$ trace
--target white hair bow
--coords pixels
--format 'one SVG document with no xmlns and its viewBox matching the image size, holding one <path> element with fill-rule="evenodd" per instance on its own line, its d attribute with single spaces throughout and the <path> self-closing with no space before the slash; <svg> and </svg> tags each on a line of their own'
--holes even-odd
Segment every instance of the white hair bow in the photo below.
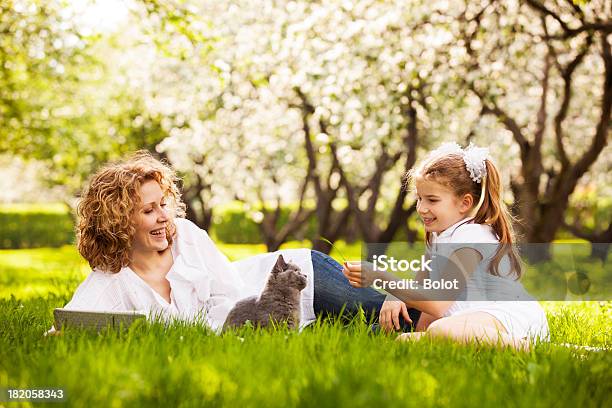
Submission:
<svg viewBox="0 0 612 408">
<path fill-rule="evenodd" d="M 451 154 L 457 154 L 463 157 L 466 168 L 469 173 L 472 180 L 477 183 L 481 183 L 483 178 L 487 175 L 486 164 L 485 160 L 489 158 L 489 149 L 485 147 L 478 147 L 470 143 L 466 149 L 462 149 L 456 142 L 448 142 L 443 144 L 429 154 L 428 161 Z"/>
</svg>

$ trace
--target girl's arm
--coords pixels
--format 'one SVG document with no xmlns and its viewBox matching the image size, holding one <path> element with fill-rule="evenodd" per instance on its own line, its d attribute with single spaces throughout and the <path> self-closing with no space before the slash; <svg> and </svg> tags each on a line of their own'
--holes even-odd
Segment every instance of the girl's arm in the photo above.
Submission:
<svg viewBox="0 0 612 408">
<path fill-rule="evenodd" d="M 400 330 L 400 314 L 406 322 L 412 323 L 407 309 L 408 305 L 391 294 L 388 294 L 381 308 L 379 315 L 379 324 L 382 329 L 387 330 Z M 428 314 L 421 311 L 416 327 L 416 331 L 423 331 L 435 318 Z M 416 273 L 415 280 L 422 283 L 424 279 L 429 278 L 429 273 L 424 270 L 420 270 Z M 428 255 L 427 259 L 432 259 Z"/>
<path fill-rule="evenodd" d="M 422 311 L 418 321 L 415 328 L 416 331 L 425 331 L 433 321 L 437 320 L 439 318 L 432 315 Z M 429 278 L 429 273 L 425 271 L 421 270 L 416 273 L 415 278 L 421 285 L 425 278 Z"/>
<path fill-rule="evenodd" d="M 457 284 L 451 289 L 423 289 L 423 282 L 419 282 L 418 289 L 391 289 L 390 283 L 401 281 L 391 273 L 383 271 L 374 271 L 371 265 L 360 262 L 345 262 L 343 272 L 353 287 L 370 287 L 376 280 L 377 286 L 386 285 L 385 291 L 391 294 L 411 307 L 420 310 L 436 319 L 442 317 L 465 287 L 465 282 L 476 269 L 478 265 L 483 259 L 481 254 L 473 248 L 466 247 L 454 251 L 448 259 L 442 270 L 438 271 L 439 281 L 453 282 L 456 280 Z"/>
</svg>

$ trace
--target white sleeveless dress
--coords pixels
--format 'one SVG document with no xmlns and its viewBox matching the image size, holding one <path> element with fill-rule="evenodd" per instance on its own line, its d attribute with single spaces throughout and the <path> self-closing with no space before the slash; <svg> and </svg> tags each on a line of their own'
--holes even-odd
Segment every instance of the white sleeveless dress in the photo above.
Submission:
<svg viewBox="0 0 612 408">
<path fill-rule="evenodd" d="M 510 273 L 510 265 L 508 256 L 503 257 L 499 266 L 500 276 L 493 276 L 488 271 L 488 267 L 499 245 L 499 241 L 491 226 L 483 224 L 473 224 L 471 218 L 466 218 L 455 224 L 439 234 L 433 233 L 431 251 L 432 256 L 444 260 L 458 249 L 467 247 L 475 249 L 482 255 L 483 259 L 466 283 L 466 300 L 458 300 L 446 311 L 445 316 L 456 316 L 476 312 L 485 312 L 497 318 L 513 338 L 545 341 L 549 341 L 549 330 L 545 312 L 537 301 L 526 292 L 521 283 L 517 281 Z"/>
</svg>

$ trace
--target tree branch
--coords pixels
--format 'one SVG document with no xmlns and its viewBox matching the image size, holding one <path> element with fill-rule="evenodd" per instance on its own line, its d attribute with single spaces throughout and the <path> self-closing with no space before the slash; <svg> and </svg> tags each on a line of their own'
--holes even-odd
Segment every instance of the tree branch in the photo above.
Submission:
<svg viewBox="0 0 612 408">
<path fill-rule="evenodd" d="M 308 161 L 308 175 L 313 181 L 317 196 L 321 196 L 322 192 L 322 185 L 320 177 L 317 171 L 317 159 L 311 137 L 310 127 L 308 121 L 310 115 L 314 113 L 315 109 L 306 96 L 299 87 L 293 88 L 301 102 L 297 107 L 302 111 L 302 123 L 305 141 L 305 145 Z"/>
<path fill-rule="evenodd" d="M 541 3 L 535 0 L 526 0 L 526 3 L 534 9 L 540 12 L 544 16 L 549 16 L 558 22 L 562 29 L 566 32 L 570 31 L 571 29 L 564 20 L 563 21 L 559 15 L 553 11 L 547 8 Z"/>
<path fill-rule="evenodd" d="M 564 133 L 563 130 L 563 123 L 567 115 L 572 95 L 572 77 L 576 69 L 586 56 L 592 42 L 592 36 L 589 35 L 581 52 L 564 68 L 559 64 L 560 73 L 564 82 L 563 91 L 563 97 L 561 105 L 557 114 L 554 119 L 555 125 L 556 146 L 559 153 L 562 165 L 562 169 L 568 169 L 570 165 L 569 159 L 566 153 L 563 142 Z"/>
<path fill-rule="evenodd" d="M 612 107 L 612 55 L 609 43 L 606 36 L 601 35 L 602 58 L 604 61 L 605 72 L 600 119 L 596 129 L 595 135 L 589 148 L 576 163 L 573 169 L 572 176 L 576 181 L 584 174 L 597 158 L 607 143 L 610 132 L 610 118 Z"/>
<path fill-rule="evenodd" d="M 551 36 L 547 34 L 545 39 L 551 39 L 566 40 L 576 36 L 584 32 L 594 33 L 595 32 L 600 32 L 605 36 L 612 33 L 612 20 L 589 22 L 588 23 L 584 21 L 584 15 L 581 10 L 574 5 L 572 9 L 575 15 L 579 10 L 580 19 L 582 23 L 579 27 L 575 28 L 570 27 L 561 17 L 558 13 L 556 13 L 545 6 L 541 2 L 534 0 L 526 0 L 526 2 L 530 7 L 539 12 L 540 12 L 543 17 L 549 16 L 559 23 L 563 32 L 562 34 L 554 35 Z"/>
<path fill-rule="evenodd" d="M 589 232 L 584 230 L 584 228 L 577 222 L 575 220 L 573 224 L 569 224 L 564 221 L 563 226 L 570 232 L 577 237 L 587 240 L 593 243 L 606 243 L 612 241 L 612 223 L 609 223 L 607 229 L 600 231 L 595 231 Z"/>
<path fill-rule="evenodd" d="M 507 113 L 493 101 L 488 102 L 481 93 L 477 91 L 472 84 L 471 90 L 478 96 L 482 104 L 481 114 L 491 114 L 497 117 L 500 122 L 504 124 L 507 129 L 511 132 L 516 142 L 518 143 L 521 150 L 521 157 L 526 159 L 529 153 L 531 146 L 523 134 L 520 125 Z"/>
<path fill-rule="evenodd" d="M 317 209 L 304 209 L 302 203 L 303 198 L 300 198 L 300 205 L 297 212 L 294 213 L 291 219 L 286 222 L 280 230 L 277 235 L 277 241 L 280 243 L 285 242 L 288 238 L 290 234 L 298 230 L 314 213 Z"/>
<path fill-rule="evenodd" d="M 542 89 L 542 93 L 539 110 L 537 115 L 536 128 L 533 145 L 535 151 L 540 151 L 544 134 L 546 127 L 547 114 L 546 109 L 549 86 L 549 76 L 551 65 L 551 52 L 549 48 L 549 52 L 545 56 L 544 68 L 541 87 Z M 542 23 L 545 28 L 546 26 L 545 18 L 542 18 Z"/>
</svg>

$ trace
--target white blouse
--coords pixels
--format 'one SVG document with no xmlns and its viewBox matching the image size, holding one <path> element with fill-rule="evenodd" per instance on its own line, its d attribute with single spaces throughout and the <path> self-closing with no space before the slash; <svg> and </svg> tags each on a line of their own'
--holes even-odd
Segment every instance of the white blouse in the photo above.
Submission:
<svg viewBox="0 0 612 408">
<path fill-rule="evenodd" d="M 192 321 L 203 318 L 206 324 L 216 331 L 220 331 L 229 312 L 238 300 L 259 294 L 265 285 L 268 275 L 276 261 L 278 254 L 282 253 L 285 259 L 298 265 L 307 277 L 307 285 L 301 295 L 301 317 L 300 326 L 305 326 L 315 320 L 313 304 L 314 293 L 313 280 L 313 269 L 310 249 L 291 249 L 262 254 L 232 263 L 217 248 L 206 232 L 188 220 L 179 218 L 174 220 L 176 227 L 176 236 L 171 248 L 174 262 L 166 276 L 171 288 L 171 299 L 170 304 L 127 266 L 115 274 L 94 269 L 80 285 L 65 309 L 96 311 L 138 311 L 146 314 L 151 318 L 157 316 Z"/>
</svg>

